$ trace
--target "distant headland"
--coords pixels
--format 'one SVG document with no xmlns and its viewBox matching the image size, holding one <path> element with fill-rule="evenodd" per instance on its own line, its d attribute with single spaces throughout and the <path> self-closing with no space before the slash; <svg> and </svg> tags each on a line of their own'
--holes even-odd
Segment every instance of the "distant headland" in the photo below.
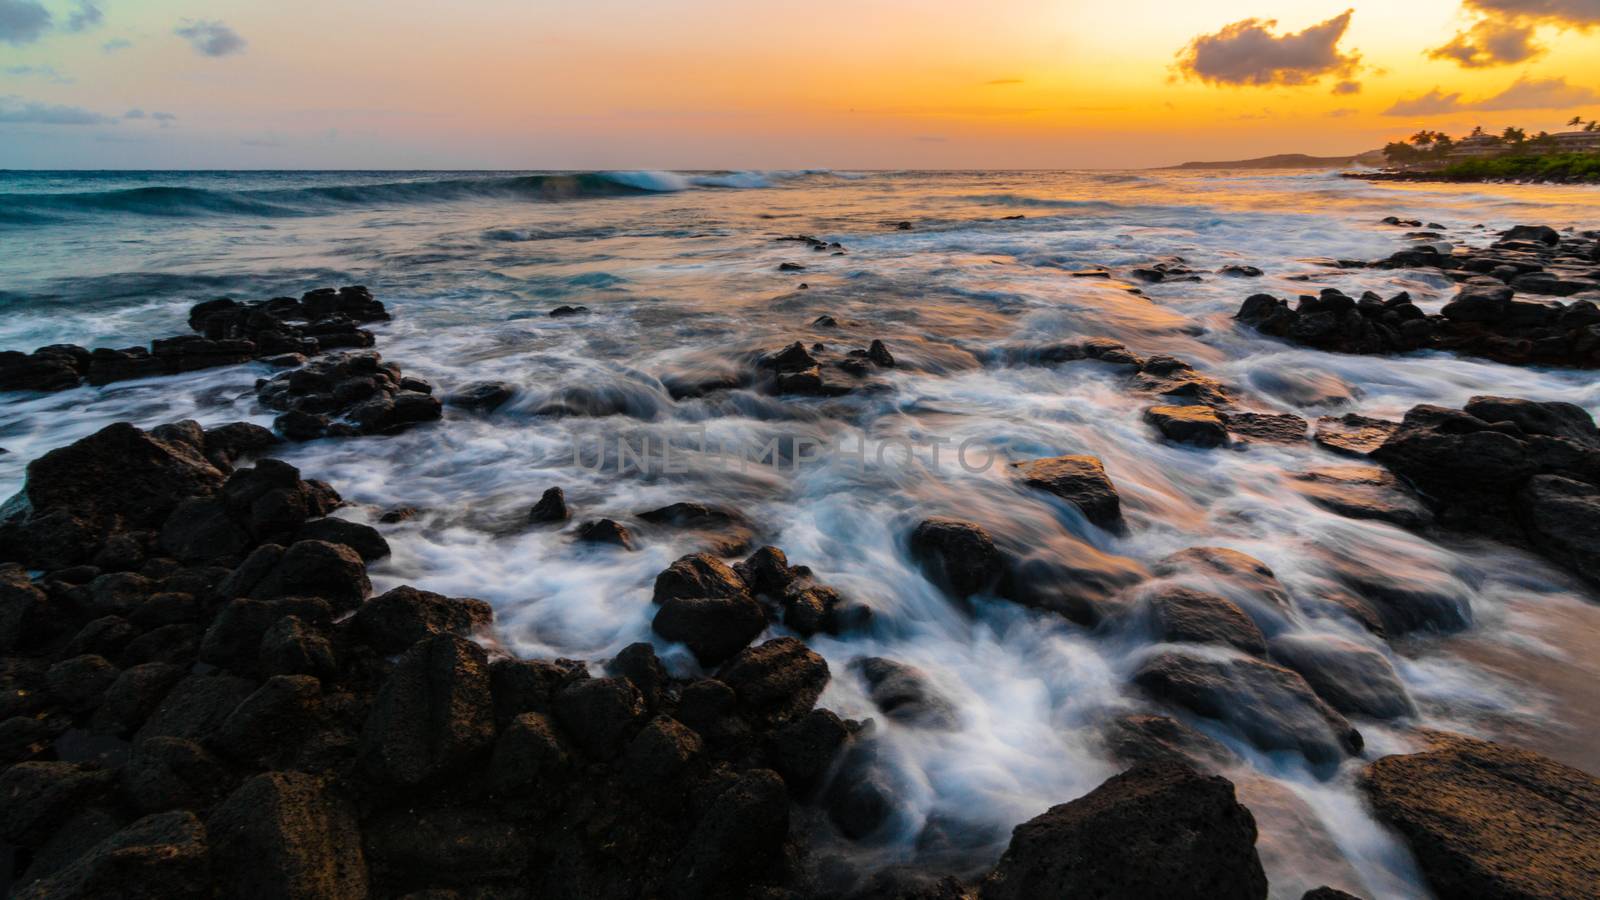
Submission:
<svg viewBox="0 0 1600 900">
<path fill-rule="evenodd" d="M 1316 156 L 1296 153 L 1278 154 L 1242 160 L 1216 161 L 1192 161 L 1160 168 L 1168 170 L 1278 169 L 1319 168 L 1333 168 L 1350 165 L 1384 166 L 1385 160 L 1382 150 L 1374 150 L 1359 154 L 1336 156 Z"/>
</svg>

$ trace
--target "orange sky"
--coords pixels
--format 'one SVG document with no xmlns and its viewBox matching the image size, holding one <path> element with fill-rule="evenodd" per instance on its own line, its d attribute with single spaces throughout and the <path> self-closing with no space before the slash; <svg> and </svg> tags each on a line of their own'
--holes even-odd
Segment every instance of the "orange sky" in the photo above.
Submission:
<svg viewBox="0 0 1600 900">
<path fill-rule="evenodd" d="M 0 0 L 0 23 L 22 6 L 40 8 L 50 21 L 29 34 L 0 34 L 0 166 L 677 168 L 1130 167 L 1291 151 L 1334 154 L 1370 149 L 1422 126 L 1460 132 L 1475 124 L 1555 129 L 1573 114 L 1600 115 L 1600 6 L 1598 0 L 1549 0 L 1562 15 L 1529 19 L 1512 0 L 1420 0 L 1353 7 L 1317 2 L 1120 2 L 889 0 L 781 4 L 704 0 L 478 0 L 450 5 L 396 1 Z M 1526 58 L 1473 67 L 1426 54 L 1479 21 L 1528 34 Z M 1184 71 L 1179 54 L 1203 36 L 1212 36 Z"/>
</svg>

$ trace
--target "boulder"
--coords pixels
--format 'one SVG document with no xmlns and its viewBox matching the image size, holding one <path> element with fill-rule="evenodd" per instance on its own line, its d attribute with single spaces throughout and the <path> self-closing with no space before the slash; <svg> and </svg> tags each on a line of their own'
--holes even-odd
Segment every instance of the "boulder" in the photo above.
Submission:
<svg viewBox="0 0 1600 900">
<path fill-rule="evenodd" d="M 337 517 L 325 517 L 308 522 L 301 527 L 295 538 L 299 541 L 318 541 L 346 546 L 355 551 L 364 562 L 372 562 L 390 555 L 390 546 L 379 532 L 370 526 Z"/>
<path fill-rule="evenodd" d="M 84 806 L 108 794 L 115 783 L 116 773 L 85 764 L 61 761 L 36 761 L 18 763 L 0 773 L 0 839 L 11 844 L 26 847 L 38 847 L 50 837 L 51 833 Z"/>
<path fill-rule="evenodd" d="M 562 689 L 555 699 L 554 708 L 556 720 L 584 753 L 592 759 L 603 761 L 615 759 L 621 752 L 627 740 L 645 719 L 647 712 L 643 696 L 627 678 L 591 678 L 573 682 Z"/>
<path fill-rule="evenodd" d="M 1169 585 L 1157 589 L 1144 598 L 1158 640 L 1170 642 L 1216 643 L 1230 645 L 1247 654 L 1264 657 L 1267 647 L 1262 632 L 1244 611 L 1231 601 L 1218 595 L 1177 585 Z"/>
<path fill-rule="evenodd" d="M 473 412 L 491 412 L 510 400 L 516 393 L 516 387 L 506 382 L 498 381 L 480 381 L 466 384 L 445 398 L 446 405 Z"/>
<path fill-rule="evenodd" d="M 660 604 L 675 598 L 747 598 L 750 590 L 734 569 L 712 555 L 702 553 L 685 556 L 677 560 L 657 576 L 654 584 L 653 603 Z"/>
<path fill-rule="evenodd" d="M 361 556 L 348 546 L 313 540 L 300 540 L 285 549 L 281 557 L 249 591 L 249 597 L 267 600 L 290 596 L 319 598 L 327 601 L 336 612 L 348 612 L 357 609 L 372 591 Z"/>
<path fill-rule="evenodd" d="M 362 729 L 359 750 L 362 766 L 377 780 L 403 786 L 416 786 L 462 769 L 489 747 L 494 737 L 494 719 L 487 656 L 478 645 L 450 634 L 438 634 L 417 643 L 404 653 L 381 688 Z"/>
<path fill-rule="evenodd" d="M 151 813 L 183 808 L 206 808 L 229 792 L 234 780 L 224 764 L 208 751 L 193 741 L 169 737 L 153 737 L 136 745 L 121 775 L 122 792 L 140 812 Z"/>
<path fill-rule="evenodd" d="M 406 586 L 400 586 L 362 603 L 348 624 L 353 637 L 364 642 L 383 655 L 403 652 L 417 642 L 437 634 L 471 635 L 489 628 L 493 621 L 493 609 L 484 601 L 467 598 L 452 598 Z"/>
<path fill-rule="evenodd" d="M 1112 778 L 1082 798 L 1055 807 L 1016 828 L 1006 852 L 980 888 L 981 900 L 1023 900 L 1036 897 L 1163 898 L 1265 900 L 1268 884 L 1255 847 L 1257 828 L 1249 811 L 1237 802 L 1232 784 L 1222 777 L 1202 775 L 1182 763 L 1167 761 L 1140 765 Z"/>
<path fill-rule="evenodd" d="M 1295 490 L 1316 505 L 1348 518 L 1384 521 L 1401 527 L 1415 529 L 1431 523 L 1432 514 L 1421 501 L 1392 474 L 1379 467 L 1351 465 L 1322 467 L 1295 474 Z"/>
<path fill-rule="evenodd" d="M 184 677 L 170 689 L 136 734 L 135 743 L 157 737 L 173 737 L 195 741 L 203 741 L 213 735 L 227 718 L 255 689 L 255 682 L 225 674 L 191 674 Z"/>
<path fill-rule="evenodd" d="M 1432 748 L 1420 753 L 1386 756 L 1368 765 L 1357 781 L 1377 819 L 1400 833 L 1408 844 L 1431 890 L 1440 897 L 1515 898 L 1589 896 L 1600 878 L 1600 778 L 1529 751 L 1459 736 L 1441 736 Z"/>
<path fill-rule="evenodd" d="M 563 490 L 559 487 L 551 487 L 544 492 L 539 501 L 530 508 L 528 515 L 528 521 L 533 524 L 553 523 L 566 521 L 570 516 L 570 512 L 566 502 Z"/>
<path fill-rule="evenodd" d="M 177 505 L 189 497 L 213 495 L 223 484 L 225 475 L 188 444 L 162 441 L 128 423 L 115 423 L 68 446 L 50 451 L 29 464 L 25 491 L 34 516 L 60 509 L 104 529 L 115 523 L 138 528 L 158 528 Z"/>
<path fill-rule="evenodd" d="M 11 895 L 16 900 L 82 900 L 113 897 L 135 900 L 203 900 L 212 896 L 206 830 L 193 813 L 185 810 L 153 814 L 140 819 L 93 845 L 68 867 L 48 877 L 23 886 Z"/>
<path fill-rule="evenodd" d="M 735 691 L 741 708 L 751 719 L 770 724 L 782 723 L 809 712 L 829 680 L 829 669 L 825 660 L 797 639 L 784 637 L 743 649 L 718 671 L 717 678 Z"/>
<path fill-rule="evenodd" d="M 652 629 L 667 640 L 686 644 L 702 665 L 717 665 L 738 653 L 767 628 L 767 619 L 761 607 L 747 592 L 730 596 L 672 597 L 663 601 L 652 621 Z"/>
<path fill-rule="evenodd" d="M 1077 507 L 1090 523 L 1106 528 L 1118 528 L 1121 523 L 1120 498 L 1098 457 L 1084 455 L 1070 455 L 1011 464 L 1024 484 L 1062 498 Z"/>
<path fill-rule="evenodd" d="M 769 769 L 751 769 L 741 774 L 716 796 L 682 844 L 668 881 L 671 897 L 688 898 L 741 893 L 741 887 L 769 873 L 789 833 L 789 798 L 782 778 Z"/>
<path fill-rule="evenodd" d="M 849 668 L 861 677 L 867 688 L 867 696 L 886 717 L 903 724 L 938 730 L 955 729 L 959 723 L 959 713 L 955 704 L 936 690 L 925 673 L 916 667 L 881 657 L 865 657 L 851 662 Z"/>
<path fill-rule="evenodd" d="M 207 823 L 218 886 L 227 896 L 241 898 L 365 898 L 368 894 L 367 869 L 354 807 L 313 776 L 297 772 L 269 772 L 250 778 L 210 813 Z"/>
<path fill-rule="evenodd" d="M 912 558 L 919 563 L 928 578 L 955 598 L 962 599 L 991 590 L 1000 581 L 1005 569 L 1004 559 L 986 530 L 974 523 L 945 518 L 930 518 L 917 525 L 909 536 L 909 548 Z"/>
<path fill-rule="evenodd" d="M 1219 446 L 1226 443 L 1228 439 L 1227 427 L 1217 412 L 1208 406 L 1191 405 L 1187 406 L 1158 406 L 1147 409 L 1143 416 L 1166 438 L 1171 441 L 1207 448 Z"/>
<path fill-rule="evenodd" d="M 1200 769 L 1212 769 L 1238 762 L 1238 757 L 1223 744 L 1171 717 L 1155 715 L 1133 714 L 1114 719 L 1103 729 L 1101 740 L 1112 757 L 1129 765 L 1158 761 L 1178 761 Z"/>
<path fill-rule="evenodd" d="M 815 788 L 826 774 L 850 735 L 849 726 L 829 709 L 814 709 L 778 728 L 769 738 L 769 748 L 775 767 L 790 788 L 803 794 Z"/>
<path fill-rule="evenodd" d="M 417 810 L 399 809 L 376 817 L 366 824 L 367 852 L 375 881 L 405 888 L 373 891 L 380 896 L 395 896 L 403 889 L 430 886 L 434 890 L 423 890 L 406 896 L 487 897 L 515 896 L 519 892 L 477 891 L 471 887 L 487 882 L 519 882 L 529 861 L 527 844 L 516 825 L 491 811 L 453 806 Z M 449 890 L 462 885 L 463 891 Z"/>
<path fill-rule="evenodd" d="M 1287 634 L 1276 637 L 1270 642 L 1269 651 L 1273 660 L 1298 672 L 1320 697 L 1341 713 L 1380 719 L 1391 719 L 1415 715 L 1416 709 L 1393 667 L 1381 653 L 1345 639 L 1326 635 Z"/>
<path fill-rule="evenodd" d="M 550 788 L 553 782 L 565 776 L 572 766 L 572 755 L 567 749 L 551 719 L 542 713 L 529 712 L 516 715 L 501 731 L 494 748 L 488 772 L 489 781 L 494 790 L 507 794 L 540 793 Z"/>
<path fill-rule="evenodd" d="M 1133 682 L 1158 699 L 1203 717 L 1218 720 L 1264 751 L 1288 750 L 1302 753 L 1313 765 L 1332 766 L 1362 749 L 1361 735 L 1338 712 L 1318 697 L 1302 677 L 1289 669 L 1248 657 L 1220 659 L 1163 651 L 1144 662 L 1135 673 Z"/>
</svg>

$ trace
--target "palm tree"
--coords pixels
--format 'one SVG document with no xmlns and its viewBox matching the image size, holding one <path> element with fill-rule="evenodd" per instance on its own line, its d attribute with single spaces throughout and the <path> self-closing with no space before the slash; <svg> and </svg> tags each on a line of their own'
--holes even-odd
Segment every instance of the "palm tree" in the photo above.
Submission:
<svg viewBox="0 0 1600 900">
<path fill-rule="evenodd" d="M 1565 124 L 1570 127 L 1573 126 L 1580 126 L 1584 124 L 1581 116 L 1575 116 Z"/>
<path fill-rule="evenodd" d="M 1502 134 L 1502 140 L 1514 144 L 1522 144 L 1526 139 L 1526 134 L 1524 130 L 1520 128 L 1507 126 Z"/>
<path fill-rule="evenodd" d="M 1469 136 L 1472 137 L 1482 137 L 1485 133 L 1483 127 L 1480 125 L 1473 128 Z"/>
<path fill-rule="evenodd" d="M 1586 132 L 1600 132 L 1600 120 L 1592 120 L 1586 124 L 1583 129 Z"/>
</svg>

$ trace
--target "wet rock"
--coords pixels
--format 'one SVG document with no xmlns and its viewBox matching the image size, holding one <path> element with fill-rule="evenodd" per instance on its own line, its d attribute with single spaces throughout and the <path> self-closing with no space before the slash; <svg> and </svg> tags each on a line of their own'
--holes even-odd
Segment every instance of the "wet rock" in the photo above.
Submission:
<svg viewBox="0 0 1600 900">
<path fill-rule="evenodd" d="M 585 306 L 580 306 L 562 305 L 550 311 L 549 316 L 553 318 L 558 318 L 584 315 L 590 312 L 589 308 Z"/>
<path fill-rule="evenodd" d="M 32 391 L 51 392 L 69 389 L 77 386 L 89 367 L 90 355 L 88 351 L 75 345 L 53 345 L 40 348 L 29 354 L 13 351 L 0 351 L 0 391 Z"/>
<path fill-rule="evenodd" d="M 390 546 L 379 532 L 370 526 L 335 517 L 326 517 L 306 523 L 299 531 L 297 539 L 301 541 L 318 541 L 346 546 L 355 551 L 363 561 L 369 563 L 390 555 Z"/>
<path fill-rule="evenodd" d="M 870 344 L 867 353 L 867 357 L 873 364 L 885 368 L 891 368 L 895 366 L 895 359 L 886 346 L 881 340 L 874 339 Z"/>
<path fill-rule="evenodd" d="M 590 677 L 586 667 L 582 662 L 563 659 L 547 660 L 499 659 L 491 665 L 491 683 L 496 721 L 503 724 L 521 713 L 530 712 L 548 713 L 553 710 L 554 697 L 569 684 Z"/>
<path fill-rule="evenodd" d="M 1300 444 L 1306 440 L 1307 424 L 1303 418 L 1292 414 L 1235 413 L 1218 413 L 1231 437 L 1253 442 L 1283 444 Z"/>
<path fill-rule="evenodd" d="M 1144 598 L 1157 636 L 1161 641 L 1226 644 L 1253 656 L 1264 656 L 1267 649 L 1266 641 L 1257 625 L 1236 604 L 1221 596 L 1177 585 L 1161 587 Z"/>
<path fill-rule="evenodd" d="M 814 709 L 775 730 L 768 741 L 774 765 L 790 788 L 804 795 L 817 786 L 850 736 L 850 729 L 834 712 L 824 709 Z"/>
<path fill-rule="evenodd" d="M 1107 528 L 1118 528 L 1121 524 L 1120 498 L 1098 457 L 1084 455 L 1070 455 L 1011 464 L 1026 485 L 1050 493 L 1076 506 L 1090 523 Z"/>
<path fill-rule="evenodd" d="M 1377 819 L 1402 834 L 1433 892 L 1440 897 L 1574 897 L 1589 894 L 1600 880 L 1600 782 L 1594 776 L 1537 754 L 1504 745 L 1448 735 L 1426 752 L 1382 757 L 1364 770 L 1359 782 Z"/>
<path fill-rule="evenodd" d="M 868 697 L 885 716 L 903 724 L 938 730 L 950 730 L 959 726 L 959 715 L 956 706 L 932 686 L 926 673 L 915 667 L 881 657 L 866 657 L 850 662 L 850 668 L 865 682 Z"/>
<path fill-rule="evenodd" d="M 1295 475 L 1295 490 L 1317 505 L 1348 518 L 1385 521 L 1406 528 L 1420 528 L 1432 522 L 1432 514 L 1408 489 L 1386 470 L 1369 466 L 1334 466 L 1309 470 Z"/>
<path fill-rule="evenodd" d="M 1345 639 L 1331 636 L 1289 634 L 1275 637 L 1268 648 L 1273 660 L 1298 672 L 1320 697 L 1341 713 L 1380 719 L 1392 719 L 1415 715 L 1416 710 L 1393 667 L 1382 654 Z"/>
<path fill-rule="evenodd" d="M 1233 277 L 1239 277 L 1248 278 L 1261 277 L 1264 273 L 1260 268 L 1248 265 L 1228 264 L 1218 270 L 1218 274 Z"/>
<path fill-rule="evenodd" d="M 1350 413 L 1337 417 L 1322 417 L 1317 420 L 1313 440 L 1319 445 L 1329 450 L 1347 455 L 1364 457 L 1382 445 L 1400 424 Z"/>
<path fill-rule="evenodd" d="M 115 423 L 66 447 L 50 451 L 29 464 L 25 492 L 35 517 L 57 509 L 107 530 L 114 523 L 137 528 L 158 528 L 177 505 L 188 497 L 213 495 L 221 486 L 225 475 L 187 444 L 164 442 L 127 423 Z"/>
<path fill-rule="evenodd" d="M 858 842 L 876 843 L 891 837 L 897 826 L 905 824 L 909 816 L 904 797 L 908 789 L 881 740 L 866 739 L 854 741 L 840 762 L 822 799 L 830 821 L 845 837 Z"/>
<path fill-rule="evenodd" d="M 1548 226 L 1517 225 L 1503 232 L 1500 239 L 1504 241 L 1534 241 L 1551 246 L 1559 244 L 1561 235 L 1555 229 Z"/>
<path fill-rule="evenodd" d="M 829 669 L 825 660 L 798 640 L 786 637 L 774 639 L 741 651 L 717 672 L 717 678 L 735 691 L 741 708 L 753 720 L 771 724 L 790 720 L 809 712 L 829 680 Z"/>
<path fill-rule="evenodd" d="M 1215 659 L 1164 651 L 1146 661 L 1135 674 L 1133 681 L 1153 696 L 1204 717 L 1223 722 L 1263 751 L 1290 750 L 1302 753 L 1314 765 L 1333 765 L 1362 748 L 1361 736 L 1339 713 L 1317 696 L 1301 676 L 1291 670 L 1250 658 Z"/>
<path fill-rule="evenodd" d="M 750 726 L 739 714 L 738 696 L 731 687 L 714 678 L 702 678 L 691 682 L 682 689 L 676 717 L 712 743 L 728 743 L 748 737 Z"/>
<path fill-rule="evenodd" d="M 1413 408 L 1393 435 L 1372 456 L 1416 488 L 1434 510 L 1440 524 L 1529 547 L 1600 584 L 1600 512 L 1600 441 L 1589 413 L 1571 404 L 1530 402 L 1505 398 L 1475 397 L 1461 411 L 1426 405 Z"/>
<path fill-rule="evenodd" d="M 361 556 L 347 546 L 314 540 L 301 540 L 289 546 L 278 561 L 249 591 L 249 596 L 258 599 L 272 599 L 288 596 L 322 598 L 338 613 L 357 609 L 372 590 Z"/>
<path fill-rule="evenodd" d="M 1271 568 L 1258 559 L 1233 549 L 1221 547 L 1191 547 L 1163 558 L 1155 566 L 1155 573 L 1184 580 L 1198 579 L 1203 586 L 1218 590 L 1253 611 L 1252 607 L 1286 610 L 1291 606 L 1288 593 Z"/>
<path fill-rule="evenodd" d="M 631 533 L 626 527 L 612 519 L 604 518 L 586 523 L 578 528 L 577 537 L 580 542 L 615 546 L 629 551 L 637 549 Z"/>
<path fill-rule="evenodd" d="M 662 602 L 652 622 L 653 630 L 667 640 L 686 644 L 703 666 L 713 666 L 735 655 L 766 629 L 767 619 L 759 604 L 746 593 L 732 596 L 672 597 Z"/>
<path fill-rule="evenodd" d="M 167 900 L 202 900 L 212 895 L 205 829 L 191 811 L 173 811 L 146 816 L 96 844 L 64 870 L 23 887 L 11 896 L 20 900 L 73 900 L 106 897 L 148 898 Z"/>
<path fill-rule="evenodd" d="M 380 690 L 361 732 L 360 755 L 364 768 L 381 781 L 407 786 L 418 785 L 466 766 L 491 744 L 495 733 L 487 657 L 479 646 L 454 635 L 439 634 L 413 645 L 403 655 Z"/>
<path fill-rule="evenodd" d="M 572 764 L 572 758 L 549 717 L 541 713 L 530 712 L 516 715 L 501 731 L 494 748 L 489 769 L 489 780 L 495 791 L 511 794 L 538 792 L 569 771 Z"/>
<path fill-rule="evenodd" d="M 1268 884 L 1255 848 L 1257 829 L 1251 813 L 1236 801 L 1232 784 L 1219 776 L 1205 776 L 1178 762 L 1143 764 L 1112 778 L 1082 798 L 1055 807 L 1015 829 L 1005 854 L 980 889 L 982 900 L 1020 900 L 1033 897 L 1172 898 L 1230 898 L 1264 900 Z"/>
<path fill-rule="evenodd" d="M 929 518 L 917 525 L 909 537 L 910 554 L 929 579 L 955 598 L 962 599 L 991 590 L 999 581 L 1004 573 L 1004 560 L 987 531 L 978 524 L 945 518 Z"/>
<path fill-rule="evenodd" d="M 571 516 L 561 487 L 551 487 L 542 494 L 540 500 L 529 509 L 528 520 L 529 524 L 540 524 L 564 522 Z"/>
<path fill-rule="evenodd" d="M 199 649 L 199 659 L 207 664 L 245 674 L 254 674 L 265 633 L 284 616 L 298 616 L 304 621 L 325 624 L 330 623 L 333 615 L 331 608 L 326 602 L 313 598 L 286 598 L 282 600 L 259 600 L 248 598 L 238 598 L 231 601 L 218 613 L 205 633 Z"/>
<path fill-rule="evenodd" d="M 644 720 L 647 714 L 644 698 L 632 682 L 625 678 L 593 678 L 574 682 L 566 687 L 556 696 L 554 705 L 556 720 L 586 755 L 595 760 L 606 761 L 616 758 L 621 752 L 626 741 Z"/>
<path fill-rule="evenodd" d="M 356 898 L 368 896 L 367 868 L 353 807 L 313 776 L 296 772 L 268 772 L 247 780 L 208 816 L 207 829 L 212 845 L 212 857 L 219 888 L 230 896 L 244 898 L 294 897 Z"/>
<path fill-rule="evenodd" d="M 506 382 L 496 381 L 485 381 L 466 384 L 445 398 L 446 405 L 473 412 L 491 412 L 508 402 L 516 393 L 516 387 Z"/>
<path fill-rule="evenodd" d="M 654 583 L 653 602 L 659 604 L 678 598 L 743 598 L 749 595 L 748 587 L 733 568 L 710 554 L 694 554 L 678 559 L 658 575 Z"/>
<path fill-rule="evenodd" d="M 1147 409 L 1144 414 L 1145 420 L 1155 426 L 1160 433 L 1169 440 L 1201 447 L 1215 447 L 1226 443 L 1228 439 L 1227 427 L 1216 411 L 1207 406 L 1193 405 L 1189 406 L 1158 406 Z"/>
<path fill-rule="evenodd" d="M 626 678 L 639 689 L 648 707 L 655 708 L 669 689 L 670 676 L 650 644 L 643 642 L 637 642 L 624 648 L 607 666 L 608 671 Z"/>
<path fill-rule="evenodd" d="M 358 608 L 349 624 L 350 634 L 383 654 L 401 653 L 418 642 L 438 634 L 453 634 L 465 637 L 489 627 L 493 621 L 493 609 L 484 601 L 467 598 L 452 598 L 406 586 L 400 586 L 369 600 Z"/>
<path fill-rule="evenodd" d="M 783 779 L 769 769 L 753 769 L 743 773 L 714 799 L 687 838 L 672 867 L 670 896 L 685 898 L 716 895 L 757 879 L 768 872 L 789 833 L 789 802 Z"/>
<path fill-rule="evenodd" d="M 1170 717 L 1154 715 L 1127 715 L 1111 721 L 1103 731 L 1102 739 L 1109 753 L 1119 761 L 1130 764 L 1160 761 L 1176 761 L 1186 763 L 1197 768 L 1208 769 L 1237 762 L 1237 756 L 1223 744 Z"/>
<path fill-rule="evenodd" d="M 1359 897 L 1328 886 L 1323 886 L 1306 892 L 1302 895 L 1301 900 L 1362 900 Z"/>
</svg>

